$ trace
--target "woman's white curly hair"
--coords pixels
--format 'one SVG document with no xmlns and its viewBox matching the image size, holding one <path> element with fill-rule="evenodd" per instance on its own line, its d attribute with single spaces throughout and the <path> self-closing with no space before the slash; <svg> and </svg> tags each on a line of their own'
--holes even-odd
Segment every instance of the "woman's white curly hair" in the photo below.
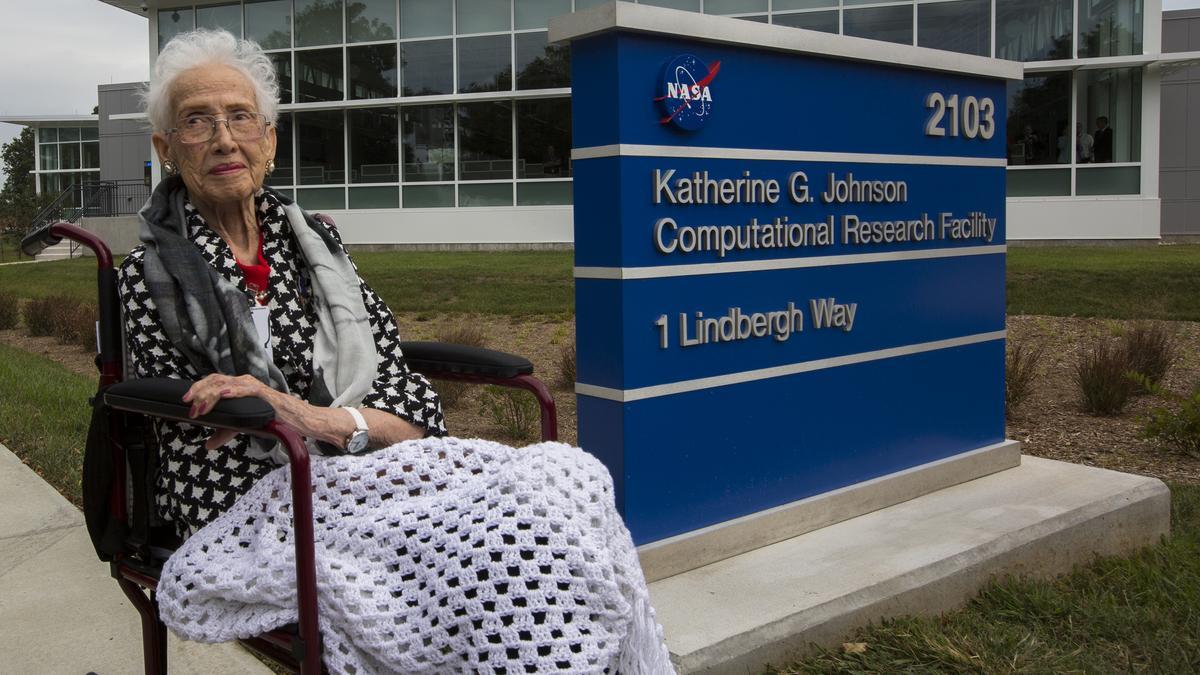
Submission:
<svg viewBox="0 0 1200 675">
<path fill-rule="evenodd" d="M 171 103 L 171 88 L 176 78 L 186 71 L 201 65 L 220 64 L 230 66 L 245 75 L 255 90 L 257 109 L 273 123 L 277 122 L 279 89 L 273 63 L 255 42 L 236 38 L 226 30 L 197 29 L 174 36 L 161 50 L 155 63 L 153 77 L 142 95 L 146 113 L 154 132 L 164 133 L 175 125 Z"/>
</svg>

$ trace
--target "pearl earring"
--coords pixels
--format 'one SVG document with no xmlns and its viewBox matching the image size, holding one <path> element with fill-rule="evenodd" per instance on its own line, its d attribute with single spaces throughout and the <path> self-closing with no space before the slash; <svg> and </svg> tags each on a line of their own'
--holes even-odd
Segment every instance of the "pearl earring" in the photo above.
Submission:
<svg viewBox="0 0 1200 675">
<path fill-rule="evenodd" d="M 164 160 L 162 163 L 162 170 L 169 176 L 173 176 L 178 174 L 178 169 L 174 162 L 170 160 Z"/>
<path fill-rule="evenodd" d="M 270 175 L 276 170 L 276 164 L 274 158 L 268 159 L 265 165 L 265 174 Z"/>
</svg>

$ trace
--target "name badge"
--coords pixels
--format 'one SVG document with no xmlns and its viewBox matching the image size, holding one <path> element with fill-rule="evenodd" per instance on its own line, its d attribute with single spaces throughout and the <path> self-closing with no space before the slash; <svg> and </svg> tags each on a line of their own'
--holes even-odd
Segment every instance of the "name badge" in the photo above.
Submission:
<svg viewBox="0 0 1200 675">
<path fill-rule="evenodd" d="M 269 307 L 262 305 L 255 305 L 250 308 L 253 322 L 256 329 L 259 340 L 264 350 L 268 361 L 273 362 L 273 356 L 269 316 Z"/>
</svg>

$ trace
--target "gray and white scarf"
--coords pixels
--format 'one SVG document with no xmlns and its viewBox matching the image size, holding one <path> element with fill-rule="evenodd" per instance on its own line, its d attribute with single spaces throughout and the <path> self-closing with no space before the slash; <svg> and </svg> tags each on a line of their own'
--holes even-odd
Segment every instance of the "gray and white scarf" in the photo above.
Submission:
<svg viewBox="0 0 1200 675">
<path fill-rule="evenodd" d="M 178 176 L 161 181 L 139 214 L 141 240 L 145 245 L 144 272 L 147 288 L 156 306 L 164 332 L 201 376 L 219 372 L 230 375 L 250 374 L 280 392 L 289 392 L 283 373 L 269 360 L 257 337 L 247 296 L 209 264 L 188 237 L 185 207 L 188 191 Z M 311 277 L 313 304 L 317 317 L 313 356 L 314 379 L 308 402 L 322 406 L 356 406 L 368 393 L 377 373 L 378 357 L 356 271 L 346 253 L 330 233 L 290 199 L 266 187 L 264 197 L 280 202 Z M 286 462 L 286 455 L 273 442 L 254 438 L 250 455 L 260 459 L 269 455 L 278 465 Z M 309 443 L 310 450 L 321 452 L 315 443 Z"/>
</svg>

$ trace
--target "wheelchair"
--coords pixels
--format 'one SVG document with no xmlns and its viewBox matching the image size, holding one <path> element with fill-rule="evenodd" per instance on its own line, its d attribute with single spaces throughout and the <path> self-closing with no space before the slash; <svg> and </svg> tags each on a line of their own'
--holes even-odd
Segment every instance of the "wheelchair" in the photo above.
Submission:
<svg viewBox="0 0 1200 675">
<path fill-rule="evenodd" d="M 99 379 L 84 462 L 84 510 L 89 532 L 101 560 L 109 562 L 112 575 L 141 616 L 144 668 L 147 675 L 167 673 L 167 629 L 160 619 L 155 590 L 163 564 L 180 542 L 169 528 L 156 525 L 153 506 L 157 451 L 149 420 L 156 418 L 187 422 L 217 429 L 229 429 L 279 441 L 289 454 L 295 534 L 298 622 L 240 642 L 245 646 L 302 675 L 323 673 L 318 617 L 309 455 L 300 434 L 275 419 L 273 408 L 258 398 L 221 400 L 211 411 L 196 419 L 188 418 L 189 406 L 181 401 L 191 381 L 164 378 L 124 379 L 121 309 L 111 251 L 100 237 L 70 223 L 58 222 L 34 230 L 22 240 L 22 250 L 31 257 L 65 237 L 91 250 L 96 259 L 99 308 L 97 335 Z M 481 348 L 443 343 L 414 341 L 400 343 L 409 368 L 430 378 L 526 389 L 539 401 L 542 441 L 557 440 L 556 405 L 546 385 L 533 375 L 533 364 L 522 357 Z"/>
</svg>

